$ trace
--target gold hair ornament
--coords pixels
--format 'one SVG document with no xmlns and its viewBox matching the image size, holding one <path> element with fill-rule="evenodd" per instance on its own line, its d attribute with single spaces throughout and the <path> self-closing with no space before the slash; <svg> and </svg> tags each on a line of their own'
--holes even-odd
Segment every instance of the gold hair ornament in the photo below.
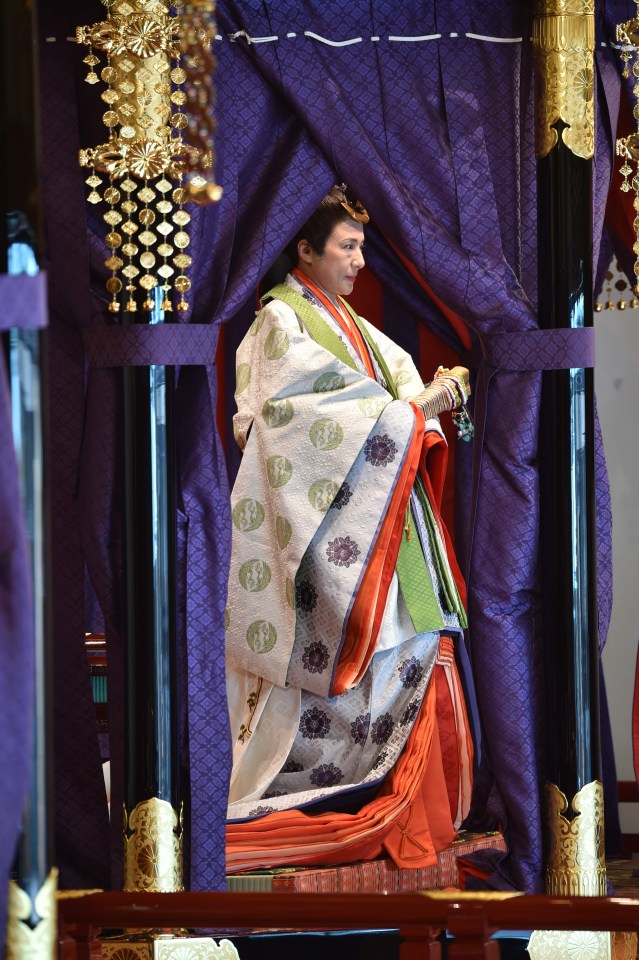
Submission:
<svg viewBox="0 0 639 960">
<path fill-rule="evenodd" d="M 197 73 L 205 59 L 204 46 L 214 35 L 212 3 L 173 4 L 186 9 L 183 15 L 172 17 L 166 0 L 104 0 L 108 19 L 76 29 L 77 42 L 88 46 L 86 82 L 96 84 L 99 78 L 94 68 L 101 62 L 93 49 L 104 52 L 107 62 L 99 75 L 107 86 L 100 96 L 107 108 L 102 118 L 109 131 L 108 142 L 80 151 L 79 165 L 90 168 L 88 201 L 94 205 L 104 201 L 110 206 L 103 216 L 108 230 L 104 241 L 111 252 L 105 263 L 112 273 L 105 286 L 111 297 L 109 312 L 120 313 L 122 289 L 125 311 L 136 313 L 140 294 L 144 311 L 151 312 L 159 302 L 163 311 L 173 310 L 172 291 L 179 293 L 178 311 L 185 312 L 189 306 L 184 297 L 192 284 L 185 272 L 192 261 L 186 250 L 191 240 L 186 228 L 192 218 L 183 206 L 192 193 L 190 183 L 183 186 L 184 177 L 200 163 L 199 173 L 212 164 L 212 124 L 206 159 L 198 146 L 186 142 L 190 126 L 189 103 L 200 99 Z M 212 190 L 208 170 L 208 200 L 219 199 L 221 192 Z M 163 294 L 157 302 L 152 293 L 157 286 Z M 202 106 L 212 102 L 207 91 Z M 195 32 L 197 43 L 192 51 L 190 45 Z M 188 92 L 181 88 L 189 80 Z"/>
<path fill-rule="evenodd" d="M 337 188 L 341 196 L 340 203 L 344 210 L 355 220 L 360 223 L 368 223 L 370 218 L 368 213 L 360 201 L 356 200 L 349 202 L 346 197 L 346 192 L 347 188 L 346 184 L 340 184 Z"/>
<path fill-rule="evenodd" d="M 635 194 L 633 202 L 635 217 L 633 224 L 636 239 L 632 249 L 636 257 L 634 267 L 635 280 L 634 293 L 639 295 L 639 60 L 636 55 L 639 45 L 639 0 L 635 0 L 637 8 L 637 17 L 616 26 L 616 39 L 622 46 L 620 56 L 623 63 L 622 77 L 630 78 L 631 65 L 635 80 L 633 91 L 636 101 L 632 114 L 637 124 L 637 131 L 616 141 L 616 152 L 623 160 L 620 172 L 623 178 L 620 188 L 625 194 L 632 189 Z M 631 182 L 628 178 L 633 172 L 634 163 L 634 175 Z"/>
</svg>

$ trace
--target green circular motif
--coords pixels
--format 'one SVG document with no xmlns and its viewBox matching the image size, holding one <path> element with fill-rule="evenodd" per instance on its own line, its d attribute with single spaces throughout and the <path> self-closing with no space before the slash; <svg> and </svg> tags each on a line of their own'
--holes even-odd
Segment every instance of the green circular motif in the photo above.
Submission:
<svg viewBox="0 0 639 960">
<path fill-rule="evenodd" d="M 358 407 L 365 416 L 372 418 L 377 418 L 386 405 L 384 400 L 380 398 L 363 398 L 358 400 Z"/>
<path fill-rule="evenodd" d="M 283 551 L 290 541 L 292 534 L 292 527 L 290 522 L 286 517 L 280 516 L 276 516 L 276 535 L 279 546 Z"/>
<path fill-rule="evenodd" d="M 321 479 L 313 483 L 308 491 L 308 499 L 312 507 L 321 512 L 326 512 L 337 494 L 339 486 L 336 482 L 329 479 Z"/>
<path fill-rule="evenodd" d="M 277 632 L 273 624 L 265 620 L 255 620 L 248 628 L 246 635 L 248 645 L 253 652 L 257 654 L 261 654 L 268 653 L 275 645 L 277 641 Z"/>
<path fill-rule="evenodd" d="M 285 587 L 286 599 L 291 609 L 295 609 L 295 588 L 294 583 L 291 579 L 287 578 Z"/>
<path fill-rule="evenodd" d="M 264 402 L 262 410 L 263 419 L 267 426 L 275 428 L 286 426 L 292 419 L 294 415 L 294 408 L 292 402 L 287 399 L 270 399 Z"/>
<path fill-rule="evenodd" d="M 400 370 L 395 374 L 393 374 L 393 379 L 396 387 L 401 386 L 409 382 L 412 378 L 411 373 L 405 370 Z"/>
<path fill-rule="evenodd" d="M 321 375 L 313 384 L 313 389 L 314 393 L 337 391 L 345 388 L 345 379 L 337 372 L 328 372 Z"/>
<path fill-rule="evenodd" d="M 275 360 L 280 358 L 285 355 L 289 348 L 289 339 L 285 331 L 279 328 L 275 327 L 269 333 L 264 344 L 264 354 L 267 360 Z"/>
<path fill-rule="evenodd" d="M 264 311 L 262 310 L 256 314 L 256 318 L 251 325 L 248 332 L 252 336 L 256 336 L 260 330 L 264 322 L 265 318 Z"/>
<path fill-rule="evenodd" d="M 271 581 L 271 572 L 270 568 L 266 562 L 260 559 L 251 559 L 243 564 L 240 568 L 238 576 L 242 587 L 248 592 L 259 592 L 265 589 Z"/>
<path fill-rule="evenodd" d="M 273 455 L 267 459 L 266 465 L 267 469 L 267 476 L 269 484 L 272 488 L 278 488 L 286 484 L 291 478 L 293 471 L 293 467 L 290 461 L 282 455 Z"/>
<path fill-rule="evenodd" d="M 236 395 L 242 393 L 249 385 L 251 377 L 251 369 L 250 365 L 246 363 L 238 364 L 236 371 Z"/>
<path fill-rule="evenodd" d="M 335 420 L 328 418 L 323 418 L 313 423 L 309 431 L 309 437 L 313 445 L 320 451 L 327 451 L 336 449 L 342 442 L 344 438 L 343 430 L 340 424 Z"/>
<path fill-rule="evenodd" d="M 232 518 L 235 527 L 242 532 L 246 532 L 253 531 L 259 528 L 264 521 L 265 515 L 264 507 L 259 501 L 252 498 L 244 498 L 237 503 L 232 511 Z"/>
</svg>

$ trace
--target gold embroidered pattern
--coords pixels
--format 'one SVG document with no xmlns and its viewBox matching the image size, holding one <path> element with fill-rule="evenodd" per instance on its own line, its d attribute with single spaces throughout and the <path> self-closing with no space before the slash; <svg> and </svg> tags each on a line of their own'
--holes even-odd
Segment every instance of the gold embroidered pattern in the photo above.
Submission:
<svg viewBox="0 0 639 960">
<path fill-rule="evenodd" d="M 606 896 L 606 881 L 603 824 L 604 820 L 602 783 L 593 781 L 582 788 L 571 801 L 574 814 L 570 820 L 566 815 L 569 807 L 567 798 L 555 784 L 546 783 L 546 803 L 549 849 L 546 870 L 546 893 L 555 896 Z"/>
<path fill-rule="evenodd" d="M 182 809 L 179 815 L 168 802 L 155 797 L 138 804 L 128 817 L 124 807 L 124 891 L 169 892 L 179 892 L 183 891 Z"/>
<path fill-rule="evenodd" d="M 537 4 L 533 28 L 533 45 L 535 52 L 536 78 L 539 87 L 536 98 L 536 152 L 538 157 L 544 157 L 558 144 L 560 136 L 566 147 L 577 156 L 588 159 L 594 156 L 594 51 L 595 33 L 593 0 L 544 0 Z"/>
<path fill-rule="evenodd" d="M 57 909 L 55 900 L 56 896 L 58 872 L 54 867 L 37 893 L 33 904 L 28 893 L 14 881 L 10 881 L 9 888 L 7 925 L 6 932 L 6 960 L 41 960 L 46 957 L 54 958 L 57 950 Z M 28 922 L 33 913 L 41 919 L 33 928 Z"/>
</svg>

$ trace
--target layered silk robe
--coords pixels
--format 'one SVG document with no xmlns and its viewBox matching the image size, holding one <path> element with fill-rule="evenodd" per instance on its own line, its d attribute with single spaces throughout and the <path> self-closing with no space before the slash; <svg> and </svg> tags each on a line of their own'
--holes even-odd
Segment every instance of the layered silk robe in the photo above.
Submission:
<svg viewBox="0 0 639 960">
<path fill-rule="evenodd" d="M 437 420 L 427 420 L 408 400 L 424 388 L 411 357 L 380 332 L 357 317 L 376 376 L 371 378 L 350 340 L 327 309 L 297 278 L 289 276 L 258 315 L 237 352 L 235 437 L 244 452 L 232 498 L 233 542 L 226 621 L 228 697 L 234 753 L 228 812 L 227 855 L 229 872 L 277 865 L 351 862 L 387 853 L 401 866 L 428 866 L 451 840 L 469 805 L 472 747 L 453 647 L 466 620 L 460 596 L 463 589 L 439 511 L 447 447 Z"/>
</svg>

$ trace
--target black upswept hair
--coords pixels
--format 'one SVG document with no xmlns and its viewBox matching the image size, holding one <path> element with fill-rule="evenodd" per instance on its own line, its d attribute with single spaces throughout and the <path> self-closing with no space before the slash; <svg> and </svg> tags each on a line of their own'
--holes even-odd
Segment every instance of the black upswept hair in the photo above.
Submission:
<svg viewBox="0 0 639 960">
<path fill-rule="evenodd" d="M 335 186 L 330 190 L 310 217 L 287 246 L 285 252 L 295 266 L 299 260 L 297 247 L 300 240 L 307 240 L 316 254 L 322 256 L 328 238 L 337 224 L 341 222 L 351 223 L 352 218 L 342 205 L 345 199 L 345 194 L 340 187 Z"/>
<path fill-rule="evenodd" d="M 276 261 L 263 278 L 260 284 L 260 294 L 264 293 L 277 283 L 282 282 L 287 273 L 299 264 L 298 244 L 302 240 L 307 240 L 315 252 L 321 256 L 324 252 L 326 243 L 335 226 L 342 222 L 350 223 L 354 219 L 342 205 L 346 197 L 343 187 L 334 186 L 323 199 L 310 217 L 287 245 Z"/>
</svg>

